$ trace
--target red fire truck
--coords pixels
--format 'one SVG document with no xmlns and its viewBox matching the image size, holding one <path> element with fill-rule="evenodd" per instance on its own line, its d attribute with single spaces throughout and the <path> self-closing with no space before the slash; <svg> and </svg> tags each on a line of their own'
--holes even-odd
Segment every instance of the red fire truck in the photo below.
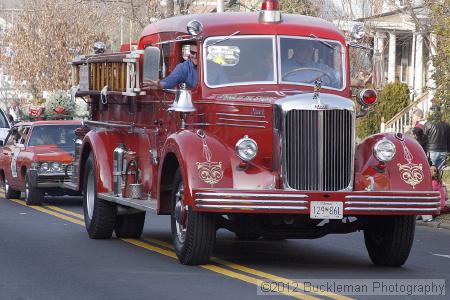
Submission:
<svg viewBox="0 0 450 300">
<path fill-rule="evenodd" d="M 413 241 L 416 214 L 439 214 L 439 194 L 432 191 L 431 178 L 425 153 L 414 140 L 400 133 L 382 133 L 371 136 L 357 144 L 355 140 L 355 120 L 377 100 L 375 90 L 363 90 L 359 98 L 360 111 L 351 99 L 349 50 L 352 46 L 334 25 L 317 18 L 280 13 L 277 1 L 267 0 L 259 13 L 222 13 L 179 16 L 149 24 L 141 34 L 136 51 L 98 54 L 78 57 L 72 63 L 74 96 L 84 97 L 90 106 L 90 119 L 78 130 L 71 188 L 83 192 L 86 229 L 92 239 L 111 238 L 113 231 L 119 238 L 137 238 L 142 234 L 146 210 L 170 216 L 174 249 L 182 264 L 201 264 L 207 262 L 212 253 L 218 228 L 225 228 L 235 233 L 239 239 L 288 238 L 314 239 L 333 233 L 347 233 L 363 230 L 368 253 L 375 265 L 400 266 L 407 260 Z M 197 81 L 191 89 L 183 84 L 173 89 L 156 88 L 151 83 L 168 76 L 186 57 L 191 45 L 196 45 L 199 53 L 196 69 Z"/>
</svg>

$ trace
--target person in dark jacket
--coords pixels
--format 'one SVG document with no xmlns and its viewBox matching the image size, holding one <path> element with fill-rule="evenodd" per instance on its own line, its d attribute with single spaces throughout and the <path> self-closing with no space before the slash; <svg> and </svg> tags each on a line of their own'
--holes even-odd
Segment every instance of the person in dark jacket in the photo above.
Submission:
<svg viewBox="0 0 450 300">
<path fill-rule="evenodd" d="M 425 123 L 424 128 L 424 133 L 427 137 L 428 145 L 428 150 L 429 156 L 433 166 L 439 167 L 446 159 L 450 143 L 450 126 L 447 122 L 443 121 L 439 106 L 432 106 L 430 109 L 431 114 L 429 120 Z"/>
</svg>

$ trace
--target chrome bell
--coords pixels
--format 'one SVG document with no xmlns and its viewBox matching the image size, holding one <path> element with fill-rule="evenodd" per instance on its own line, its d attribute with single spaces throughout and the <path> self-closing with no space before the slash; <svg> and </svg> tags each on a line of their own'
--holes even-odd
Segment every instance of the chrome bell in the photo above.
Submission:
<svg viewBox="0 0 450 300">
<path fill-rule="evenodd" d="M 192 96 L 191 91 L 186 89 L 186 85 L 182 84 L 180 89 L 176 91 L 176 97 L 174 102 L 170 108 L 168 109 L 169 111 L 182 112 L 192 112 L 196 111 L 196 109 L 193 104 L 192 101 Z"/>
</svg>

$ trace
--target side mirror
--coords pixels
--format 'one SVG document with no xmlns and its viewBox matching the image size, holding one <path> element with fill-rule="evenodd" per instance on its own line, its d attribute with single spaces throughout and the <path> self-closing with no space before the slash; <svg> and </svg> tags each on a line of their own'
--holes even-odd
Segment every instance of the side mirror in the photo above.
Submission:
<svg viewBox="0 0 450 300">
<path fill-rule="evenodd" d="M 4 141 L 2 140 L 0 140 L 0 147 L 4 146 Z"/>
<path fill-rule="evenodd" d="M 160 49 L 156 47 L 150 46 L 145 48 L 144 52 L 143 73 L 143 82 L 150 81 L 155 81 L 159 79 L 160 63 Z"/>
<path fill-rule="evenodd" d="M 382 56 L 380 52 L 374 52 L 373 57 L 373 85 L 376 90 L 379 90 L 383 88 L 385 84 L 384 73 L 384 69 L 383 65 Z"/>
</svg>

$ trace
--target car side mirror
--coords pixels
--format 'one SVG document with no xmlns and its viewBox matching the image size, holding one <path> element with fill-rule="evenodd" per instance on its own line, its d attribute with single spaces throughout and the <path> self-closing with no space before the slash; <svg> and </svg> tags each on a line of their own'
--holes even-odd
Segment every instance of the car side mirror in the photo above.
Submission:
<svg viewBox="0 0 450 300">
<path fill-rule="evenodd" d="M 0 147 L 4 146 L 4 141 L 2 140 L 0 140 Z"/>
<path fill-rule="evenodd" d="M 155 81 L 159 79 L 160 63 L 160 49 L 156 47 L 152 46 L 150 46 L 145 48 L 144 52 L 143 73 L 143 81 L 144 83 L 150 81 Z"/>
</svg>

